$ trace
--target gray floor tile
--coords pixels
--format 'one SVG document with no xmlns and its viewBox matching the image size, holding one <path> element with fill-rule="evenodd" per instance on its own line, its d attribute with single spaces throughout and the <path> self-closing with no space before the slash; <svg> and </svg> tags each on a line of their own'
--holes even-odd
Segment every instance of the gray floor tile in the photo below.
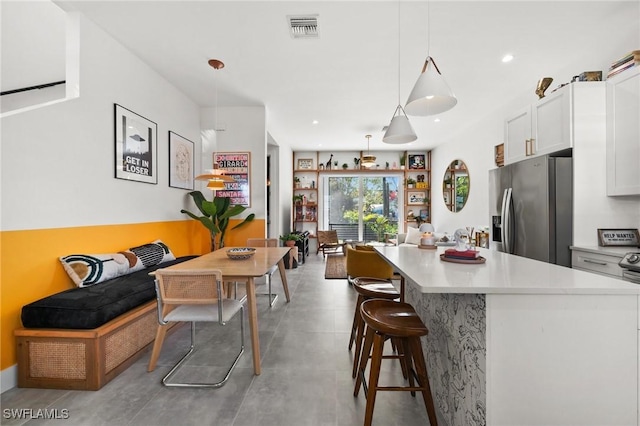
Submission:
<svg viewBox="0 0 640 426">
<path fill-rule="evenodd" d="M 57 420 L 1 418 L 3 425 L 36 425 L 41 424 L 84 425 L 191 425 L 242 426 L 264 425 L 293 426 L 313 425 L 354 426 L 363 424 L 366 401 L 362 390 L 358 397 L 353 396 L 354 381 L 351 377 L 353 351 L 347 350 L 356 299 L 356 293 L 346 280 L 324 280 L 325 260 L 313 253 L 302 266 L 286 271 L 292 301 L 287 304 L 279 275 L 273 275 L 272 291 L 280 296 L 270 308 L 267 296 L 258 296 L 259 337 L 262 360 L 262 375 L 254 376 L 250 332 L 245 313 L 245 352 L 226 385 L 218 389 L 185 389 L 167 388 L 161 385 L 161 379 L 189 348 L 191 331 L 187 325 L 167 336 L 155 372 L 147 372 L 149 353 L 97 392 L 35 389 L 13 389 L 1 394 L 2 409 L 20 408 L 68 410 L 69 418 Z M 239 341 L 239 317 L 224 326 L 213 324 L 198 324 L 196 328 L 197 351 L 175 378 L 196 381 L 219 380 L 233 360 Z M 419 395 L 413 399 L 408 392 L 380 392 L 376 400 L 373 425 L 428 425 L 425 407 Z M 381 378 L 389 384 L 404 383 L 397 360 L 384 361 Z M 258 283 L 256 292 L 267 293 L 267 287 L 263 278 Z M 243 283 L 238 285 L 238 295 L 245 294 Z"/>
</svg>

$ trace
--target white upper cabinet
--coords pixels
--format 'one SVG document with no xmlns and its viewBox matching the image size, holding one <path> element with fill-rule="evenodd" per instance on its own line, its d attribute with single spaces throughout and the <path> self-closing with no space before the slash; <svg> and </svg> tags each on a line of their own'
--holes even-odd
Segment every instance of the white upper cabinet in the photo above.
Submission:
<svg viewBox="0 0 640 426">
<path fill-rule="evenodd" d="M 625 71 L 607 80 L 607 195 L 611 196 L 632 195 L 640 195 L 640 67 L 636 67 L 630 70 Z"/>
<path fill-rule="evenodd" d="M 561 88 L 530 105 L 516 112 L 505 120 L 505 164 L 513 163 L 529 157 L 549 154 L 574 147 L 577 130 L 599 124 L 604 126 L 605 108 L 605 99 L 604 82 L 575 82 Z"/>
</svg>

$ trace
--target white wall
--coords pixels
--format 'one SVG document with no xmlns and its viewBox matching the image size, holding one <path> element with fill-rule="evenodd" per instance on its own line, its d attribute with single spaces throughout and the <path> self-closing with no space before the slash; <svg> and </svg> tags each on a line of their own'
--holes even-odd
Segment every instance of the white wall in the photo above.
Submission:
<svg viewBox="0 0 640 426">
<path fill-rule="evenodd" d="M 264 107 L 219 107 L 215 108 L 202 108 L 200 114 L 201 127 L 208 131 L 217 127 L 216 136 L 216 145 L 202 151 L 202 162 L 203 170 L 212 167 L 213 159 L 213 152 L 250 152 L 251 169 L 250 184 L 251 206 L 240 217 L 245 217 L 249 214 L 254 213 L 258 219 L 266 219 L 266 157 L 267 153 L 266 124 L 266 115 Z"/>
<path fill-rule="evenodd" d="M 20 113 L 2 117 L 2 165 L 1 170 L 2 230 L 36 229 L 126 223 L 138 223 L 185 219 L 180 210 L 185 204 L 187 191 L 168 187 L 168 131 L 172 130 L 195 142 L 198 153 L 200 145 L 200 126 L 197 106 L 145 64 L 90 21 L 79 15 L 79 32 L 71 42 L 80 45 L 81 97 Z M 157 163 L 158 185 L 114 179 L 114 102 L 158 123 Z M 2 21 L 21 26 L 21 21 L 9 19 Z M 32 41 L 27 38 L 20 41 L 28 45 Z"/>
</svg>

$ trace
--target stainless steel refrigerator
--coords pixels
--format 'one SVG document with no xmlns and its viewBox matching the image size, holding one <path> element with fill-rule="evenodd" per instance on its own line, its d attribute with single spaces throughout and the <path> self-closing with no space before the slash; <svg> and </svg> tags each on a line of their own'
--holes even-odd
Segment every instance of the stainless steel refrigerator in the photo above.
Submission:
<svg viewBox="0 0 640 426">
<path fill-rule="evenodd" d="M 546 262 L 571 267 L 572 224 L 572 193 L 572 157 L 558 157 L 542 156 L 507 165 L 489 172 L 490 208 L 493 247 L 500 251 Z"/>
</svg>

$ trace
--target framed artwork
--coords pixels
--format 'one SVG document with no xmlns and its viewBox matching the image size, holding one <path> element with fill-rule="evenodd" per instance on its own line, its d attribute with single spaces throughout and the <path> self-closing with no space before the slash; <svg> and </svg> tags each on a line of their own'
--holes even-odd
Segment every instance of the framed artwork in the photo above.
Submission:
<svg viewBox="0 0 640 426">
<path fill-rule="evenodd" d="M 600 246 L 640 246 L 640 238 L 638 229 L 597 229 L 598 235 L 598 241 Z"/>
<path fill-rule="evenodd" d="M 153 184 L 157 184 L 157 166 L 156 161 L 157 139 L 157 124 L 117 104 L 114 104 L 115 128 L 115 178 L 135 181 Z"/>
<path fill-rule="evenodd" d="M 425 169 L 425 155 L 423 154 L 408 154 L 408 168 L 411 169 Z"/>
<path fill-rule="evenodd" d="M 430 219 L 429 218 L 428 209 L 420 209 L 419 214 L 419 216 L 422 221 L 426 221 Z"/>
<path fill-rule="evenodd" d="M 169 186 L 171 187 L 192 190 L 194 189 L 194 143 L 191 141 L 169 130 Z"/>
<path fill-rule="evenodd" d="M 313 159 L 298 159 L 298 169 L 303 170 L 309 170 L 313 169 Z"/>
<path fill-rule="evenodd" d="M 213 154 L 213 162 L 218 164 L 219 168 L 227 171 L 226 175 L 233 178 L 236 182 L 225 182 L 225 189 L 216 191 L 216 197 L 227 197 L 231 199 L 231 205 L 235 204 L 250 207 L 251 203 L 250 182 L 250 170 L 251 168 L 249 152 L 218 152 Z"/>
<path fill-rule="evenodd" d="M 418 192 L 408 192 L 407 199 L 407 204 L 410 205 L 418 205 L 425 204 L 426 196 L 426 192 L 422 191 Z"/>
</svg>

